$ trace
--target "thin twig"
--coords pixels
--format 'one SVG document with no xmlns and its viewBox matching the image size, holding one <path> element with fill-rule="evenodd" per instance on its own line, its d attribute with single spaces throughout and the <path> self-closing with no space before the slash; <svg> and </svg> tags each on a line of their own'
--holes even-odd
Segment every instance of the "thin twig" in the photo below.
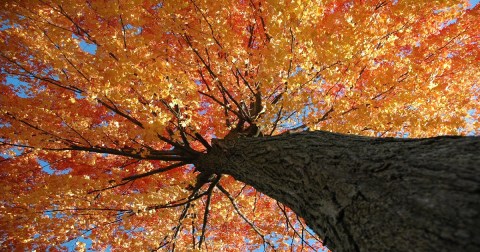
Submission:
<svg viewBox="0 0 480 252">
<path fill-rule="evenodd" d="M 250 221 L 240 210 L 237 205 L 234 198 L 232 197 L 228 191 L 219 184 L 216 184 L 217 188 L 219 188 L 221 192 L 225 194 L 230 201 L 238 215 L 258 234 L 262 239 L 264 243 L 265 244 L 269 245 L 274 251 L 275 249 L 275 248 L 271 243 L 270 241 L 266 240 L 265 235 L 257 228 L 255 224 Z"/>
<path fill-rule="evenodd" d="M 149 176 L 155 174 L 165 172 L 184 165 L 188 163 L 185 162 L 177 162 L 179 163 L 172 164 L 168 166 L 160 168 L 144 173 L 131 176 L 123 178 L 122 181 L 130 181 L 141 178 Z"/>
</svg>

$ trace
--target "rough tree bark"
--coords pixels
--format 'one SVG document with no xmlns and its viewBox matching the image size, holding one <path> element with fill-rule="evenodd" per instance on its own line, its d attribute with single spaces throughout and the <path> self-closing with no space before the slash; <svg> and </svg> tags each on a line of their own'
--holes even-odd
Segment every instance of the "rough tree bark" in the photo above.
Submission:
<svg viewBox="0 0 480 252">
<path fill-rule="evenodd" d="M 214 141 L 213 148 L 195 163 L 200 171 L 228 174 L 288 206 L 301 217 L 319 236 L 323 237 L 327 247 L 335 251 L 480 251 L 480 137 L 439 137 L 424 139 L 373 138 L 317 131 L 271 137 Z"/>
</svg>

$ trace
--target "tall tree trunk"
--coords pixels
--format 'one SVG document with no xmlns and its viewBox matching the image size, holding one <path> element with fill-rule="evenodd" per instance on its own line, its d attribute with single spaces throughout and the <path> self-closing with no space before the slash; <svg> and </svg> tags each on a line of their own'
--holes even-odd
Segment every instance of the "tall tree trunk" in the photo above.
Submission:
<svg viewBox="0 0 480 252">
<path fill-rule="evenodd" d="M 480 251 L 480 137 L 440 137 L 421 139 L 373 138 L 315 131 L 296 134 L 259 138 L 242 138 L 234 140 L 215 140 L 211 151 L 199 159 L 196 165 L 199 170 L 230 175 L 288 206 L 305 220 L 312 229 L 323 238 L 329 248 L 335 251 Z"/>
</svg>

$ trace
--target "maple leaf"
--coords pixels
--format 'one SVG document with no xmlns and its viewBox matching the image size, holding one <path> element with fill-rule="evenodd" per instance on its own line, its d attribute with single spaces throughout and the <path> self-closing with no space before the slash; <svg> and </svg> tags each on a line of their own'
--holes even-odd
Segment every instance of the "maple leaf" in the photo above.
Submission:
<svg viewBox="0 0 480 252">
<path fill-rule="evenodd" d="M 92 240 L 91 249 L 174 250 L 244 251 L 258 249 L 322 251 L 328 238 L 315 233 L 287 205 L 228 175 L 204 170 L 197 163 L 215 147 L 226 150 L 239 139 L 277 136 L 302 131 L 317 130 L 377 137 L 429 137 L 441 135 L 478 135 L 480 82 L 479 6 L 468 8 L 468 2 L 459 0 L 431 1 L 265 1 L 261 0 L 241 1 L 79 1 L 7 1 L 0 8 L 0 178 L 3 193 L 0 206 L 1 248 L 7 250 L 43 250 L 74 241 L 78 249 L 85 249 L 84 238 Z M 216 138 L 233 141 L 220 142 Z"/>
</svg>

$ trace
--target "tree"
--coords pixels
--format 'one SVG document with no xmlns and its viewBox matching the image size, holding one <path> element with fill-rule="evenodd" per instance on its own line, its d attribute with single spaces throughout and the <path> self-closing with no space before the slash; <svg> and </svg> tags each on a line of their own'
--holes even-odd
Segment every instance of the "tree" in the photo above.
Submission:
<svg viewBox="0 0 480 252">
<path fill-rule="evenodd" d="M 340 251 L 389 250 L 455 250 L 475 251 L 479 249 L 479 137 L 463 135 L 478 135 L 480 50 L 478 20 L 480 7 L 469 8 L 466 1 L 215 1 L 198 0 L 180 1 L 7 1 L 1 8 L 0 49 L 1 75 L 0 120 L 0 181 L 3 190 L 0 225 L 2 250 L 59 249 L 65 242 L 76 241 L 79 249 L 85 246 L 83 236 L 92 240 L 95 249 L 128 247 L 132 250 L 249 250 L 261 247 L 271 250 L 319 250 L 326 247 Z"/>
</svg>

